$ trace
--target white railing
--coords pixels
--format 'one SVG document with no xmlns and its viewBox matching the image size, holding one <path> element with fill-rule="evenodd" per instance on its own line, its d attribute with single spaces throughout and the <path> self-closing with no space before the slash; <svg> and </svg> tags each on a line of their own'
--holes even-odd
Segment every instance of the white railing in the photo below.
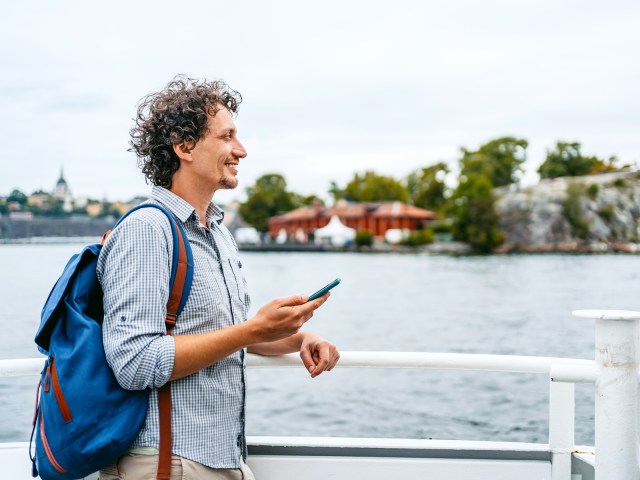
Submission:
<svg viewBox="0 0 640 480">
<path fill-rule="evenodd" d="M 638 359 L 640 355 L 638 340 L 640 312 L 583 310 L 573 312 L 576 317 L 596 319 L 596 361 L 590 360 L 543 357 L 471 354 L 410 352 L 342 352 L 339 368 L 399 368 L 444 369 L 547 374 L 550 381 L 549 410 L 549 446 L 552 456 L 552 480 L 569 480 L 571 476 L 571 456 L 574 449 L 575 383 L 596 383 L 596 478 L 610 480 L 640 480 L 639 452 Z M 39 375 L 43 364 L 42 358 L 0 360 L 0 377 Z M 247 365 L 253 368 L 298 367 L 301 361 L 297 353 L 276 357 L 266 357 L 249 354 L 247 358 Z"/>
</svg>

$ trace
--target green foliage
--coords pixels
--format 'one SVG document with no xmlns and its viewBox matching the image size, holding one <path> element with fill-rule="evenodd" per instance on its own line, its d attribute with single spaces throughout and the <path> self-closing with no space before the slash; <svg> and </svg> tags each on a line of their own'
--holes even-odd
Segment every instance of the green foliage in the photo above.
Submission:
<svg viewBox="0 0 640 480">
<path fill-rule="evenodd" d="M 106 200 L 102 202 L 101 203 L 102 208 L 100 214 L 97 216 L 100 218 L 111 216 L 118 218 L 121 216 L 120 212 L 113 206 L 112 202 L 106 201 Z"/>
<path fill-rule="evenodd" d="M 460 161 L 461 171 L 461 176 L 476 175 L 487 176 L 495 188 L 517 182 L 517 174 L 522 170 L 522 166 L 526 159 L 526 150 L 529 144 L 525 139 L 512 137 L 503 137 L 489 141 L 476 151 L 471 151 L 461 148 L 463 155 Z"/>
<path fill-rule="evenodd" d="M 583 218 L 582 200 L 584 193 L 584 187 L 578 184 L 571 184 L 567 189 L 567 194 L 565 199 L 563 202 L 563 206 L 565 217 L 571 226 L 576 237 L 582 239 L 586 239 L 589 232 L 589 223 Z"/>
<path fill-rule="evenodd" d="M 618 164 L 619 160 L 614 154 L 605 160 L 598 159 L 591 173 L 602 173 L 617 172 L 622 170 L 631 168 L 631 165 L 628 164 L 620 166 Z"/>
<path fill-rule="evenodd" d="M 623 178 L 618 178 L 613 182 L 613 186 L 617 188 L 622 188 L 626 187 L 626 183 Z"/>
<path fill-rule="evenodd" d="M 598 214 L 606 223 L 610 223 L 613 217 L 614 212 L 614 208 L 612 204 L 608 204 L 598 209 Z"/>
<path fill-rule="evenodd" d="M 459 184 L 452 197 L 451 212 L 453 220 L 452 231 L 455 239 L 461 241 L 469 243 L 477 252 L 487 253 L 504 241 L 504 234 L 499 228 L 499 219 L 494 207 L 495 200 L 492 192 L 493 184 L 488 176 L 477 174 L 470 174 L 461 178 Z"/>
<path fill-rule="evenodd" d="M 357 230 L 354 241 L 357 246 L 360 247 L 366 246 L 368 247 L 372 246 L 373 242 L 373 235 L 370 231 L 366 230 Z"/>
<path fill-rule="evenodd" d="M 268 232 L 268 219 L 273 216 L 287 212 L 299 206 L 297 202 L 296 195 L 286 190 L 286 180 L 282 175 L 274 173 L 264 175 L 257 179 L 255 184 L 247 189 L 248 198 L 240 207 L 239 211 L 245 221 L 261 232 Z"/>
<path fill-rule="evenodd" d="M 293 193 L 294 204 L 302 206 L 311 206 L 315 204 L 322 205 L 320 206 L 325 206 L 325 202 L 319 197 L 313 194 L 306 196 L 301 195 Z"/>
<path fill-rule="evenodd" d="M 411 246 L 418 246 L 433 243 L 435 236 L 434 231 L 429 228 L 425 228 L 420 230 L 410 232 L 408 237 L 402 240 L 401 243 L 402 245 Z"/>
<path fill-rule="evenodd" d="M 344 191 L 335 181 L 331 181 L 330 183 L 330 187 L 328 191 L 328 192 L 331 196 L 333 198 L 334 202 L 343 198 L 344 196 Z"/>
<path fill-rule="evenodd" d="M 441 209 L 445 203 L 446 186 L 444 182 L 444 178 L 449 172 L 449 168 L 443 161 L 436 164 L 411 173 L 407 178 L 406 182 L 410 200 L 415 206 L 426 209 L 436 211 Z"/>
<path fill-rule="evenodd" d="M 370 202 L 397 201 L 406 202 L 409 196 L 407 190 L 401 182 L 392 177 L 388 176 L 379 175 L 372 171 L 366 171 L 363 175 L 356 173 L 353 179 L 341 191 L 334 182 L 330 192 L 336 199 L 343 198 L 347 200 L 359 202 Z"/>
<path fill-rule="evenodd" d="M 555 178 L 565 176 L 579 176 L 591 174 L 598 170 L 599 166 L 605 165 L 603 161 L 594 156 L 583 156 L 580 150 L 582 145 L 577 142 L 564 142 L 558 141 L 554 150 L 548 150 L 546 158 L 542 165 L 539 167 L 538 172 L 541 178 Z"/>
<path fill-rule="evenodd" d="M 587 188 L 587 193 L 588 197 L 592 200 L 596 200 L 599 190 L 599 186 L 596 184 L 590 184 Z"/>
<path fill-rule="evenodd" d="M 431 230 L 432 229 L 434 233 L 439 234 L 448 234 L 452 233 L 452 225 L 447 221 L 437 221 L 431 224 L 430 225 Z"/>
<path fill-rule="evenodd" d="M 8 195 L 7 199 L 7 203 L 12 203 L 14 202 L 19 204 L 20 205 L 25 206 L 27 203 L 27 195 L 25 194 L 21 191 L 17 189 L 15 189 Z"/>
</svg>

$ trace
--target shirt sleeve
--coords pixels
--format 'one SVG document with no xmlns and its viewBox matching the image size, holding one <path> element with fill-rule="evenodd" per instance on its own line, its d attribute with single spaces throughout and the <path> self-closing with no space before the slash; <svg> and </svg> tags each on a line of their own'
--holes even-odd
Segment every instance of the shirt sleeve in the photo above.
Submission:
<svg viewBox="0 0 640 480">
<path fill-rule="evenodd" d="M 166 334 L 165 319 L 169 288 L 173 245 L 171 236 L 162 230 L 162 220 L 169 227 L 168 221 L 161 212 L 145 210 L 144 215 L 135 215 L 144 211 L 136 212 L 122 222 L 111 234 L 105 243 L 99 258 L 97 268 L 98 278 L 103 290 L 104 317 L 103 324 L 103 342 L 107 361 L 121 387 L 131 390 L 140 390 L 152 387 L 159 388 L 169 380 L 173 369 L 175 354 L 174 338 Z"/>
</svg>

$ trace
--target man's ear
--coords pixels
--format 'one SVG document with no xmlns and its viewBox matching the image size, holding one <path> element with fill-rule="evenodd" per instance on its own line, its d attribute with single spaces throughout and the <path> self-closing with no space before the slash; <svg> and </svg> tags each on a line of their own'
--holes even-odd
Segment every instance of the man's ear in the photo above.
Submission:
<svg viewBox="0 0 640 480">
<path fill-rule="evenodd" d="M 174 151 L 180 160 L 188 161 L 192 160 L 191 156 L 191 152 L 193 145 L 189 142 L 184 142 L 177 144 L 173 144 Z"/>
</svg>

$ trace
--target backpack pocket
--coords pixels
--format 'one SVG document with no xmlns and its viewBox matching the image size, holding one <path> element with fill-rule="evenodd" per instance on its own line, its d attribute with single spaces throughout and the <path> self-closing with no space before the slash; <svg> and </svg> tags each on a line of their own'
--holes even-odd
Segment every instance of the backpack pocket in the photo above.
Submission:
<svg viewBox="0 0 640 480">
<path fill-rule="evenodd" d="M 48 392 L 52 389 L 60 412 L 65 422 L 70 422 L 72 419 L 72 415 L 62 389 L 58 378 L 54 356 L 52 355 L 46 370 L 45 379 L 44 391 Z"/>
<path fill-rule="evenodd" d="M 44 419 L 43 411 L 41 409 L 39 417 L 39 432 L 42 445 L 45 454 L 48 460 L 51 465 L 57 472 L 61 474 L 65 474 L 66 470 L 62 467 L 55 457 L 50 446 L 46 436 L 45 430 Z"/>
</svg>

